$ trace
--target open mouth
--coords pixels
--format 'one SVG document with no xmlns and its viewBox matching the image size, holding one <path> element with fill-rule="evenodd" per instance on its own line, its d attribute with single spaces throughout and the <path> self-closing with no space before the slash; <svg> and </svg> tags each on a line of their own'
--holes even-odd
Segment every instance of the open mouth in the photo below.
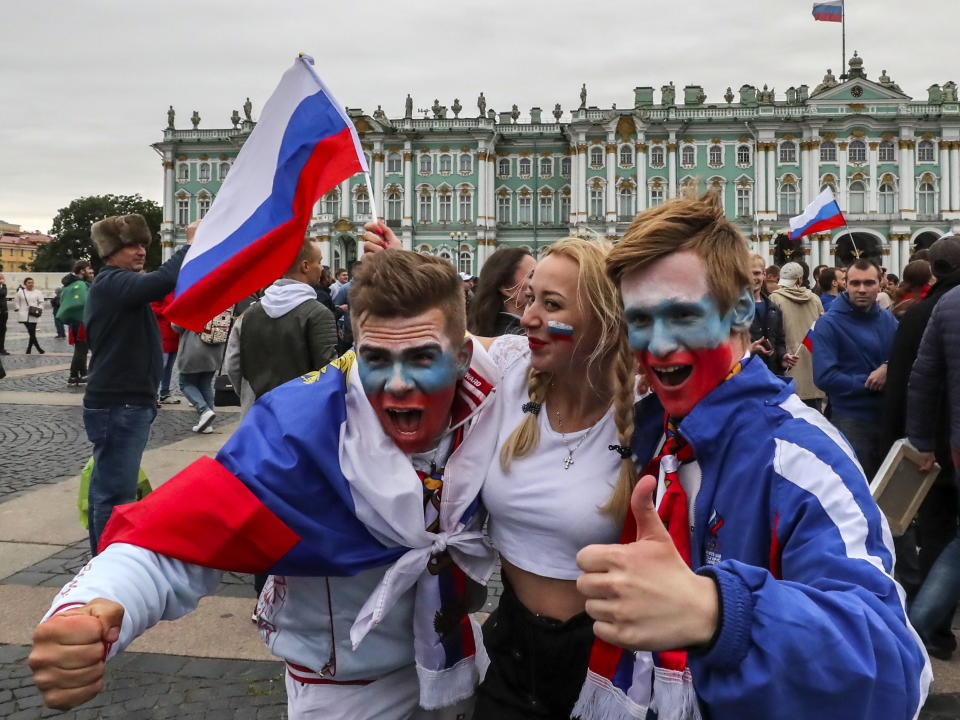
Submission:
<svg viewBox="0 0 960 720">
<path fill-rule="evenodd" d="M 413 409 L 393 409 L 387 408 L 386 413 L 395 427 L 400 433 L 409 434 L 415 433 L 419 430 L 423 414 L 423 410 Z"/>
<path fill-rule="evenodd" d="M 681 365 L 659 366 L 651 368 L 654 373 L 662 385 L 666 387 L 673 387 L 681 385 L 690 377 L 693 369 L 693 365 Z"/>
</svg>

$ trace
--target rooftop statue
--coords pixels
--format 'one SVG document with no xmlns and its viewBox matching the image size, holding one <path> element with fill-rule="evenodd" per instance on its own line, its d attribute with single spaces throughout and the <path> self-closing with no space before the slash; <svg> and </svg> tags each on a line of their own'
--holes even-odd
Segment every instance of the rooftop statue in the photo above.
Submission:
<svg viewBox="0 0 960 720">
<path fill-rule="evenodd" d="M 584 83 L 582 86 L 580 93 L 580 101 L 581 99 L 580 109 L 586 108 L 587 94 L 586 84 Z"/>
<path fill-rule="evenodd" d="M 238 110 L 234 109 L 232 113 L 230 118 L 233 129 L 238 129 L 239 124 L 241 119 Z"/>
<path fill-rule="evenodd" d="M 724 95 L 724 98 L 727 104 L 731 104 L 734 98 L 734 95 L 732 91 L 732 88 L 728 86 Z"/>
<path fill-rule="evenodd" d="M 172 105 L 170 105 L 167 114 L 167 129 L 171 130 L 175 129 L 175 111 Z"/>
<path fill-rule="evenodd" d="M 520 116 L 520 112 L 517 105 L 513 103 L 510 115 L 514 123 L 516 123 Z"/>
<path fill-rule="evenodd" d="M 477 100 L 477 105 L 479 112 L 479 117 L 483 118 L 486 114 L 486 99 L 482 90 Z"/>
<path fill-rule="evenodd" d="M 405 111 L 404 118 L 412 118 L 413 108 L 413 101 L 411 95 L 408 93 L 405 100 Z"/>
<path fill-rule="evenodd" d="M 249 97 L 247 97 L 245 102 L 243 105 L 243 110 L 246 121 L 252 121 L 252 104 Z"/>
<path fill-rule="evenodd" d="M 832 69 L 828 69 L 822 81 L 815 89 L 813 94 L 815 95 L 825 90 L 835 87 L 839 84 L 836 77 L 832 74 Z"/>
<path fill-rule="evenodd" d="M 676 90 L 672 81 L 667 85 L 662 86 L 662 106 L 671 106 L 675 105 Z"/>
<path fill-rule="evenodd" d="M 458 98 L 455 98 L 454 102 L 451 108 L 454 114 L 454 118 L 459 118 L 459 114 L 462 109 L 462 106 Z"/>
<path fill-rule="evenodd" d="M 561 106 L 558 102 L 553 109 L 553 115 L 558 123 L 562 116 L 562 110 Z"/>
<path fill-rule="evenodd" d="M 957 102 L 957 86 L 955 82 L 949 81 L 943 85 L 942 92 L 942 98 L 944 103 L 953 103 Z"/>
<path fill-rule="evenodd" d="M 933 84 L 928 89 L 928 103 L 933 104 L 940 104 L 943 100 L 943 94 L 939 84 Z"/>
<path fill-rule="evenodd" d="M 200 115 L 199 115 L 198 111 L 194 110 L 191 117 L 191 121 L 194 130 L 198 129 L 201 119 Z"/>
</svg>

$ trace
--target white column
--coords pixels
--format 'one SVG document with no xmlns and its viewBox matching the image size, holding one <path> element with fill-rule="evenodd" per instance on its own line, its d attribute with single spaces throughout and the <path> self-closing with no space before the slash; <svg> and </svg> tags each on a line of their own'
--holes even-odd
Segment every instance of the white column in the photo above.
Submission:
<svg viewBox="0 0 960 720">
<path fill-rule="evenodd" d="M 767 144 L 768 149 L 767 154 L 767 195 L 768 199 L 767 206 L 768 211 L 772 214 L 777 214 L 777 197 L 776 193 L 777 185 L 777 147 L 775 141 Z"/>
<path fill-rule="evenodd" d="M 939 204 L 941 213 L 953 208 L 951 188 L 951 184 L 954 177 L 951 172 L 950 163 L 950 143 L 946 141 L 941 141 L 939 146 L 940 150 L 940 161 L 939 165 L 940 171 L 939 189 L 940 191 Z"/>
<path fill-rule="evenodd" d="M 672 137 L 667 145 L 668 186 L 668 199 L 677 198 L 677 146 L 675 141 Z"/>
<path fill-rule="evenodd" d="M 412 250 L 412 232 L 414 195 L 413 182 L 412 153 L 412 145 L 410 141 L 404 142 L 403 155 L 404 193 L 403 217 L 401 221 L 404 249 Z"/>
<path fill-rule="evenodd" d="M 571 188 L 570 205 L 570 213 L 568 221 L 571 227 L 576 227 L 579 220 L 579 161 L 576 141 L 572 139 L 570 149 L 571 166 L 570 175 L 570 184 Z"/>
<path fill-rule="evenodd" d="M 755 147 L 753 160 L 754 160 L 755 181 L 754 184 L 754 207 L 755 213 L 764 213 L 767 209 L 766 186 L 766 158 L 765 143 L 757 142 Z"/>
<path fill-rule="evenodd" d="M 346 218 L 351 216 L 351 204 L 350 179 L 348 178 L 340 182 L 340 216 Z"/>
<path fill-rule="evenodd" d="M 949 170 L 950 174 L 950 194 L 951 200 L 949 210 L 953 213 L 960 212 L 960 183 L 956 180 L 960 175 L 960 143 L 955 142 L 951 142 L 949 154 L 950 156 Z"/>
<path fill-rule="evenodd" d="M 638 137 L 635 147 L 636 195 L 636 212 L 646 209 L 647 205 L 647 147 L 643 140 L 643 135 Z"/>
<path fill-rule="evenodd" d="M 485 143 L 481 142 L 478 146 L 477 159 L 477 195 L 475 199 L 477 236 L 479 240 L 485 238 L 485 233 L 487 225 L 486 204 L 487 191 L 486 184 L 487 161 L 486 160 L 487 154 L 485 148 Z M 478 264 L 486 258 L 482 258 L 484 245 L 478 244 Z"/>
<path fill-rule="evenodd" d="M 617 197 L 616 176 L 616 145 L 614 141 L 614 132 L 608 132 L 605 149 L 606 153 L 606 183 L 607 187 L 606 200 L 606 222 L 609 224 L 616 222 L 616 201 Z"/>
<path fill-rule="evenodd" d="M 578 208 L 577 214 L 578 223 L 586 224 L 588 219 L 587 192 L 587 160 L 588 148 L 585 142 L 585 136 L 578 137 L 577 152 L 578 176 L 577 182 Z"/>
<path fill-rule="evenodd" d="M 808 264 L 811 270 L 822 262 L 819 251 L 819 244 L 815 235 L 813 235 L 806 238 L 809 251 Z"/>
<path fill-rule="evenodd" d="M 323 263 L 332 267 L 333 265 L 333 258 L 331 244 L 329 236 L 318 236 L 317 239 L 320 247 Z"/>
<path fill-rule="evenodd" d="M 899 241 L 900 253 L 901 260 L 906 264 L 906 262 L 909 258 L 910 254 L 910 244 L 909 235 L 903 235 L 901 240 Z"/>
<path fill-rule="evenodd" d="M 890 254 L 888 263 L 889 271 L 898 275 L 898 276 L 902 273 L 902 268 L 900 252 L 900 242 L 896 235 L 891 234 L 889 237 L 889 246 Z"/>
<path fill-rule="evenodd" d="M 846 212 L 848 210 L 847 195 L 847 162 L 848 156 L 847 154 L 848 142 L 840 142 L 838 145 L 838 153 L 839 175 L 837 181 L 837 195 L 838 203 L 842 211 Z"/>
<path fill-rule="evenodd" d="M 869 169 L 868 194 L 867 211 L 870 213 L 877 213 L 879 204 L 878 199 L 879 188 L 878 165 L 878 142 L 875 141 L 868 144 L 869 162 Z"/>
<path fill-rule="evenodd" d="M 769 252 L 769 235 L 761 233 L 759 236 L 759 253 L 766 263 L 770 263 Z"/>
<path fill-rule="evenodd" d="M 900 198 L 900 205 L 901 211 L 911 209 L 915 210 L 915 200 L 912 156 L 913 158 L 913 141 L 906 139 L 900 139 L 899 155 L 900 187 L 901 191 Z"/>
<path fill-rule="evenodd" d="M 831 267 L 835 267 L 835 259 L 830 255 L 831 241 L 831 236 L 830 231 L 819 235 L 820 252 L 821 262 Z"/>
<path fill-rule="evenodd" d="M 374 165 L 371 180 L 374 186 L 371 190 L 372 196 L 375 200 L 376 211 L 381 217 L 385 217 L 384 196 L 384 150 L 382 141 L 376 141 L 373 155 Z"/>
<path fill-rule="evenodd" d="M 496 160 L 494 143 L 492 140 L 488 148 L 487 163 L 488 161 L 487 175 L 487 206 L 488 228 L 486 235 L 487 237 L 487 248 L 486 252 L 488 257 L 493 252 L 496 245 L 496 198 L 495 194 L 496 182 Z"/>
<path fill-rule="evenodd" d="M 174 220 L 176 209 L 175 205 L 176 201 L 174 196 L 175 188 L 175 166 L 173 150 L 164 150 L 163 166 L 164 170 L 164 193 L 163 216 L 161 232 L 161 257 L 164 262 L 171 257 L 174 251 L 173 244 L 175 240 Z"/>
</svg>

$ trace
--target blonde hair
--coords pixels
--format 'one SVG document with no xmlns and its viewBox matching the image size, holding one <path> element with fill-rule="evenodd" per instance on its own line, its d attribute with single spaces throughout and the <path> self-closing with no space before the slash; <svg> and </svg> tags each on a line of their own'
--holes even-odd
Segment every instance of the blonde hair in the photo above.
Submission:
<svg viewBox="0 0 960 720">
<path fill-rule="evenodd" d="M 766 263 L 764 258 L 760 255 L 756 253 L 751 253 L 749 256 L 749 261 L 751 269 L 754 265 L 759 265 L 766 272 Z"/>
<path fill-rule="evenodd" d="M 620 445 L 629 449 L 633 429 L 634 407 L 634 366 L 627 340 L 625 324 L 617 290 L 607 275 L 605 267 L 609 244 L 576 238 L 563 238 L 544 250 L 543 258 L 550 255 L 568 258 L 576 262 L 579 268 L 577 282 L 578 300 L 599 327 L 601 340 L 587 358 L 587 369 L 597 368 L 606 369 L 605 375 L 614 391 L 614 416 Z M 537 414 L 527 413 L 522 421 L 512 432 L 501 449 L 500 464 L 503 471 L 507 472 L 513 459 L 527 456 L 537 448 L 540 437 Z M 630 456 L 621 460 L 618 481 L 610 497 L 601 510 L 619 520 L 625 516 L 636 479 L 636 471 Z M 530 401 L 543 405 L 553 377 L 551 373 L 538 371 L 531 367 L 528 372 L 527 391 Z"/>
</svg>

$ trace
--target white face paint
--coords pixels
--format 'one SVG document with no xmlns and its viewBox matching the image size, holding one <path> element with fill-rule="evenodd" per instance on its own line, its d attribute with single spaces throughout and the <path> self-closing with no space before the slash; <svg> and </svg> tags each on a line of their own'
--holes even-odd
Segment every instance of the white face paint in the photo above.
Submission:
<svg viewBox="0 0 960 720">
<path fill-rule="evenodd" d="M 667 301 L 696 302 L 710 294 L 704 262 L 694 251 L 689 250 L 670 254 L 640 269 L 627 273 L 620 281 L 625 308 L 636 307 L 651 307 Z"/>
</svg>

